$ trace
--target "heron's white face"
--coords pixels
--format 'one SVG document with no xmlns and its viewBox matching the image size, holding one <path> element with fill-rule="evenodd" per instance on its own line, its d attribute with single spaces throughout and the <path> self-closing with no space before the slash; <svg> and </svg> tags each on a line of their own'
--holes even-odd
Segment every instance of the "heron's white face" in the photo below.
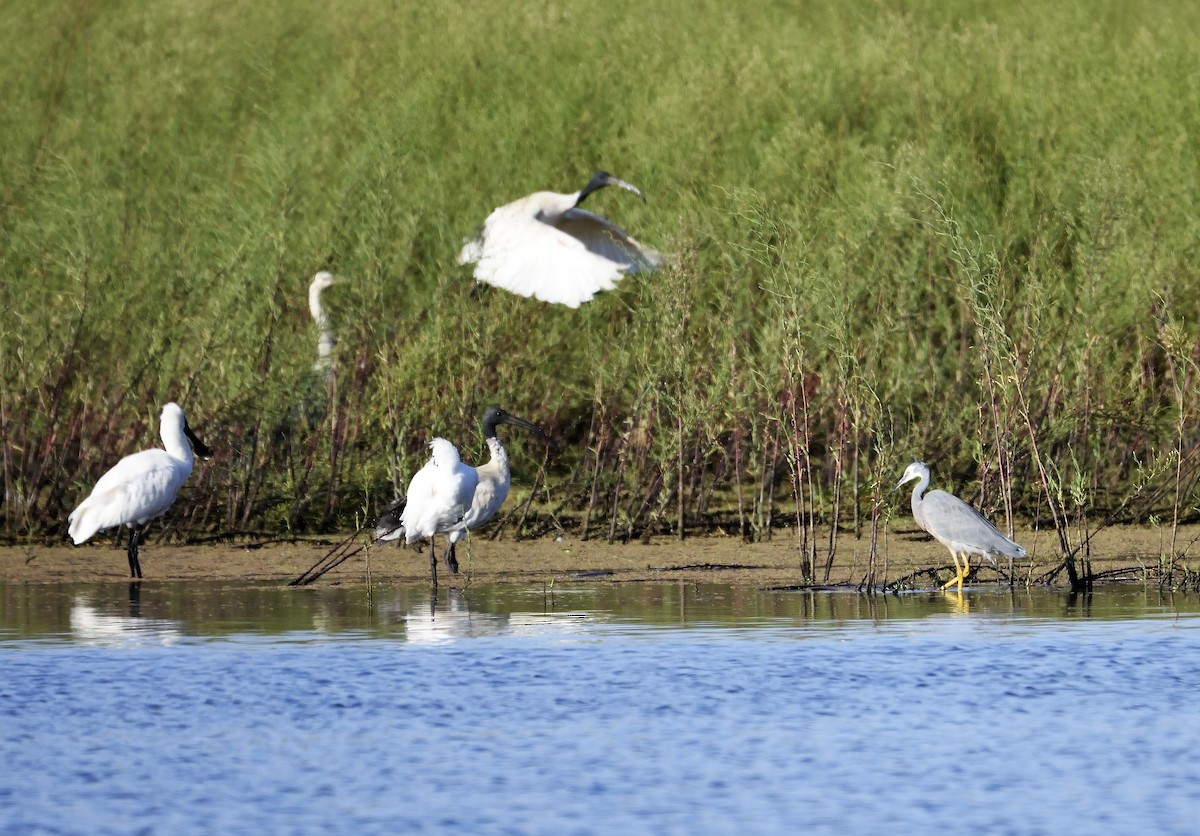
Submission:
<svg viewBox="0 0 1200 836">
<path fill-rule="evenodd" d="M 342 278 L 327 271 L 321 271 L 314 276 L 309 289 L 320 291 L 342 281 Z"/>
<path fill-rule="evenodd" d="M 921 479 L 929 474 L 928 466 L 921 462 L 912 462 L 906 469 L 903 475 L 893 490 L 911 481 Z"/>
</svg>

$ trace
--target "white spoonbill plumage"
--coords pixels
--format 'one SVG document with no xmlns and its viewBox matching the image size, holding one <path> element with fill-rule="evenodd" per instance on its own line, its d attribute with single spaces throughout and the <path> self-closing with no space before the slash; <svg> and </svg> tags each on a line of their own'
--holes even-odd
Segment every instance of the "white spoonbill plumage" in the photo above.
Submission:
<svg viewBox="0 0 1200 836">
<path fill-rule="evenodd" d="M 520 427 L 534 433 L 552 448 L 556 446 L 542 428 L 524 419 L 515 416 L 497 406 L 489 406 L 482 416 L 482 427 L 490 456 L 486 463 L 474 469 L 477 477 L 477 482 L 469 508 L 459 523 L 446 531 L 449 544 L 444 558 L 450 571 L 457 573 L 456 543 L 464 538 L 468 532 L 478 529 L 494 518 L 507 497 L 511 482 L 507 453 L 497 434 L 497 425 L 506 424 Z M 391 540 L 399 537 L 403 523 L 399 516 L 399 503 L 383 513 L 376 524 L 375 537 L 381 540 Z"/>
<path fill-rule="evenodd" d="M 324 290 L 337 283 L 345 280 L 327 271 L 319 271 L 313 278 L 310 284 L 308 294 L 309 308 L 318 332 L 317 357 L 313 370 L 327 379 L 332 373 L 332 356 L 336 341 L 332 331 L 330 317 L 321 304 L 321 295 Z"/>
<path fill-rule="evenodd" d="M 574 308 L 593 298 L 598 291 L 611 290 L 624 275 L 653 270 L 664 261 L 659 253 L 639 243 L 619 227 L 600 216 L 578 207 L 594 191 L 610 185 L 630 190 L 644 200 L 640 189 L 601 170 L 580 190 L 569 195 L 542 190 L 495 209 L 486 220 L 478 237 L 467 242 L 457 259 L 460 265 L 475 263 L 474 276 L 477 282 L 490 284 L 520 295 Z"/>
<path fill-rule="evenodd" d="M 69 516 L 69 533 L 75 545 L 83 544 L 98 531 L 121 525 L 131 527 L 127 553 L 132 578 L 142 578 L 138 552 L 144 524 L 166 513 L 180 489 L 193 470 L 194 454 L 207 458 L 212 451 L 198 439 L 187 424 L 184 412 L 175 402 L 169 402 L 163 408 L 160 420 L 160 433 L 165 449 L 152 448 L 126 456 L 100 478 L 90 494 Z"/>
<path fill-rule="evenodd" d="M 376 537 L 385 540 L 396 539 L 403 533 L 407 545 L 425 538 L 430 540 L 430 561 L 432 584 L 437 586 L 437 566 L 434 544 L 435 534 L 447 532 L 461 523 L 471 506 L 478 481 L 476 469 L 463 463 L 455 446 L 444 438 L 435 438 L 430 442 L 431 458 L 413 477 L 409 484 L 398 526 L 391 532 L 381 536 L 377 528 Z"/>
<path fill-rule="evenodd" d="M 468 532 L 478 529 L 494 518 L 507 497 L 511 482 L 507 453 L 496 432 L 498 425 L 502 423 L 520 427 L 533 433 L 552 448 L 556 446 L 542 428 L 524 419 L 514 416 L 497 406 L 491 406 L 485 412 L 482 419 L 485 440 L 489 449 L 489 461 L 477 468 L 478 482 L 471 507 L 460 526 L 448 533 L 449 546 L 446 555 L 446 560 L 452 572 L 457 572 L 456 543 L 465 537 Z"/>
<path fill-rule="evenodd" d="M 969 556 L 973 554 L 984 557 L 993 562 L 996 555 L 1020 558 L 1026 555 L 1025 549 L 1006 536 L 974 508 L 954 495 L 941 490 L 925 491 L 930 481 L 930 470 L 925 463 L 919 461 L 909 464 L 895 488 L 913 480 L 918 480 L 912 492 L 911 503 L 913 516 L 918 526 L 938 540 L 951 552 L 956 572 L 955 579 L 945 584 L 943 589 L 956 585 L 961 593 L 964 580 L 970 572 Z M 962 567 L 958 564 L 961 555 Z"/>
</svg>

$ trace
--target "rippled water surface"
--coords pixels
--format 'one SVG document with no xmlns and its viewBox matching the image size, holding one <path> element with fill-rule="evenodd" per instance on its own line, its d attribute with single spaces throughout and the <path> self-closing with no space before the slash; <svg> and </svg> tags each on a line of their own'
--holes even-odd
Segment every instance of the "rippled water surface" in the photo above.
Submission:
<svg viewBox="0 0 1200 836">
<path fill-rule="evenodd" d="M 470 833 L 967 832 L 1194 833 L 1200 818 L 1200 606 L 1194 596 L 1172 597 L 1140 587 L 1105 590 L 1087 598 L 1046 591 L 997 591 L 869 597 L 678 585 L 604 586 L 562 589 L 487 587 L 430 596 L 428 589 L 293 589 L 277 586 L 145 583 L 138 586 L 0 586 L 0 826 L 7 832 L 406 832 L 421 829 Z"/>
</svg>

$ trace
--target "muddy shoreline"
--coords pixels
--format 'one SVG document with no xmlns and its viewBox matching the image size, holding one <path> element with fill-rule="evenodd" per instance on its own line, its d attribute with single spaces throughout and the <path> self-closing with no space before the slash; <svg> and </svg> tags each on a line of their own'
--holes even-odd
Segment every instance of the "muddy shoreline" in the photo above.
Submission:
<svg viewBox="0 0 1200 836">
<path fill-rule="evenodd" d="M 487 583 L 592 583 L 684 581 L 765 587 L 803 585 L 800 555 L 794 535 L 779 531 L 770 542 L 749 543 L 721 535 L 691 537 L 685 540 L 663 537 L 644 543 L 610 544 L 602 540 L 583 541 L 570 536 L 519 541 L 476 536 L 466 549 L 460 543 L 461 574 L 452 575 L 440 564 L 439 583 L 451 587 Z M 340 541 L 329 537 L 287 541 L 234 541 L 193 546 L 151 542 L 142 547 L 141 558 L 146 582 L 204 580 L 289 582 L 306 572 Z M 126 553 L 109 537 L 79 546 L 36 544 L 0 547 L 0 581 L 7 583 L 112 582 L 128 581 Z M 1109 580 L 1155 580 L 1171 542 L 1170 528 L 1113 527 L 1096 534 L 1090 546 L 1094 572 L 1115 573 Z M 908 577 L 913 588 L 931 587 L 952 577 L 949 554 L 943 547 L 914 529 L 901 527 L 882 534 L 876 567 L 877 581 L 889 583 Z M 317 580 L 316 584 L 417 583 L 429 580 L 428 552 L 384 543 L 369 547 Z M 1031 557 L 1015 567 L 1018 579 L 1037 579 L 1061 564 L 1054 532 L 1019 530 L 1016 537 Z M 869 542 L 841 535 L 827 583 L 858 585 L 866 574 Z M 1175 548 L 1185 555 L 1175 566 L 1192 568 L 1200 563 L 1200 525 L 1178 529 Z M 971 578 L 974 584 L 1005 582 L 999 573 L 984 563 Z M 828 536 L 826 531 L 818 551 L 818 581 L 823 582 Z M 1054 580 L 1055 585 L 1066 585 L 1064 574 Z"/>
</svg>

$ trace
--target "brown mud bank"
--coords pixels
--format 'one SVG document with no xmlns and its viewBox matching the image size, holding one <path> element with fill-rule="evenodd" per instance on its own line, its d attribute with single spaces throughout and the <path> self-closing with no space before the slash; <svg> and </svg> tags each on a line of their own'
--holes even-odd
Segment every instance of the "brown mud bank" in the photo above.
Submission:
<svg viewBox="0 0 1200 836">
<path fill-rule="evenodd" d="M 665 537 L 643 542 L 610 544 L 602 540 L 582 541 L 569 536 L 522 541 L 475 539 L 459 546 L 460 575 L 449 574 L 440 558 L 443 542 L 438 543 L 440 584 L 447 586 L 493 583 L 649 582 L 682 581 L 767 587 L 805 585 L 796 537 L 779 531 L 771 541 L 750 543 L 726 536 L 695 536 L 682 541 Z M 182 545 L 151 542 L 141 548 L 145 581 L 237 580 L 289 582 L 305 573 L 339 542 L 334 538 Z M 1097 534 L 1090 543 L 1091 566 L 1099 581 L 1159 581 L 1168 567 L 1186 583 L 1195 583 L 1200 526 L 1189 526 L 1176 532 L 1174 563 L 1160 558 L 1171 551 L 1170 528 L 1112 527 Z M 78 547 L 33 545 L 0 547 L 0 583 L 100 582 L 129 580 L 125 550 L 107 538 Z M 931 588 L 953 577 L 949 552 L 917 530 L 900 526 L 881 535 L 875 566 L 875 583 Z M 315 584 L 418 583 L 429 579 L 428 552 L 384 543 L 369 547 L 318 579 Z M 829 540 L 827 531 L 819 542 L 817 584 L 859 585 L 868 574 L 869 541 L 840 535 L 827 580 L 825 574 Z M 1016 538 L 1028 551 L 1030 557 L 1013 565 L 1017 581 L 1067 585 L 1064 571 L 1049 577 L 1062 562 L 1054 532 L 1019 530 Z M 1006 583 L 1007 561 L 995 568 L 973 559 L 972 584 Z"/>
</svg>

